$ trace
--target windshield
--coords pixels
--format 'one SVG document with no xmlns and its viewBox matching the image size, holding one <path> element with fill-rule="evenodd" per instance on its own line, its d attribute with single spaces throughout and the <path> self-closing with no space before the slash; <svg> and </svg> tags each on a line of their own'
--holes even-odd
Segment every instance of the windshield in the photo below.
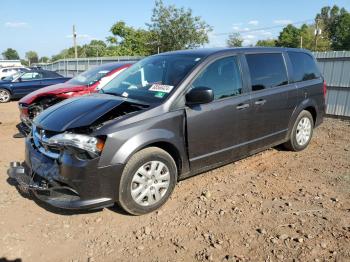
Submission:
<svg viewBox="0 0 350 262">
<path fill-rule="evenodd" d="M 165 100 L 169 94 L 183 79 L 202 58 L 197 55 L 156 55 L 144 59 L 135 64 L 108 83 L 101 91 L 101 93 L 107 93 L 130 98 L 151 103 L 156 103 Z"/>
<path fill-rule="evenodd" d="M 110 72 L 110 70 L 102 69 L 99 67 L 95 67 L 93 68 L 88 70 L 76 76 L 67 82 L 74 85 L 91 85 L 95 83 L 101 79 L 103 77 Z"/>
</svg>

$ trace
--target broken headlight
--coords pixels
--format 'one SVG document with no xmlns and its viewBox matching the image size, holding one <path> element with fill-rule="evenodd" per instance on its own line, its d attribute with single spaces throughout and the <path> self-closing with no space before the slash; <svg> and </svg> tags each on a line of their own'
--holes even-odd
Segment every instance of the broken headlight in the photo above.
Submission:
<svg viewBox="0 0 350 262">
<path fill-rule="evenodd" d="M 64 133 L 56 135 L 48 139 L 48 144 L 49 144 L 68 147 L 72 147 L 80 149 L 86 151 L 95 155 L 99 155 L 102 151 L 104 146 L 105 140 L 101 138 L 89 136 L 87 135 L 68 133 Z"/>
</svg>

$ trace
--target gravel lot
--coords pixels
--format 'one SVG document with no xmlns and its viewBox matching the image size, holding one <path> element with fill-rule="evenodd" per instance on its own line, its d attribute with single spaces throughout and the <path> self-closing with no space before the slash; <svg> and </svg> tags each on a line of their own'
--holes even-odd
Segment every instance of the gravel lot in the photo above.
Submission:
<svg viewBox="0 0 350 262">
<path fill-rule="evenodd" d="M 23 161 L 23 139 L 15 139 L 11 136 L 16 133 L 15 125 L 18 121 L 17 102 L 12 102 L 7 104 L 0 104 L 0 243 L 0 258 L 12 260 L 17 258 L 27 261 L 285 261 L 350 261 L 350 122 L 333 119 L 326 119 L 323 125 L 316 130 L 310 146 L 304 151 L 297 153 L 285 151 L 281 149 L 271 149 L 243 160 L 180 182 L 177 186 L 170 200 L 158 212 L 138 217 L 126 215 L 117 207 L 91 212 L 69 212 L 53 209 L 19 193 L 7 179 L 6 171 L 10 161 Z"/>
</svg>

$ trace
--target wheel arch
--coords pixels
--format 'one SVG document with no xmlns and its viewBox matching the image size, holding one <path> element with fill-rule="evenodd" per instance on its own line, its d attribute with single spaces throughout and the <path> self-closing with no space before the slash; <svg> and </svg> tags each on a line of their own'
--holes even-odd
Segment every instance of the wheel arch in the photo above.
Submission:
<svg viewBox="0 0 350 262">
<path fill-rule="evenodd" d="M 139 151 L 146 148 L 151 147 L 157 147 L 165 151 L 170 154 L 170 155 L 174 160 L 176 164 L 178 172 L 178 174 L 181 174 L 182 166 L 183 168 L 182 158 L 180 153 L 176 146 L 168 141 L 158 141 L 149 144 L 138 150 Z"/>
<path fill-rule="evenodd" d="M 315 107 L 311 105 L 303 109 L 304 110 L 309 111 L 313 118 L 314 125 L 316 124 L 317 116 L 317 112 Z"/>
<path fill-rule="evenodd" d="M 178 171 L 178 178 L 182 172 L 187 171 L 188 167 L 186 160 L 186 152 L 184 144 L 178 139 L 176 137 L 171 131 L 163 129 L 151 129 L 138 134 L 132 137 L 120 146 L 118 150 L 114 155 L 112 159 L 112 164 L 119 163 L 126 164 L 133 155 L 139 151 L 146 148 L 151 147 L 157 147 L 167 152 L 174 160 L 176 164 Z"/>
<path fill-rule="evenodd" d="M 10 92 L 11 95 L 13 95 L 12 89 L 8 87 L 6 87 L 0 86 L 0 89 L 4 89 Z"/>
<path fill-rule="evenodd" d="M 314 123 L 314 127 L 317 121 L 318 115 L 318 107 L 315 101 L 311 99 L 306 99 L 296 107 L 290 119 L 288 129 L 288 133 L 287 137 L 288 139 L 293 128 L 294 123 L 296 120 L 299 114 L 304 110 L 309 111 L 313 118 Z"/>
</svg>

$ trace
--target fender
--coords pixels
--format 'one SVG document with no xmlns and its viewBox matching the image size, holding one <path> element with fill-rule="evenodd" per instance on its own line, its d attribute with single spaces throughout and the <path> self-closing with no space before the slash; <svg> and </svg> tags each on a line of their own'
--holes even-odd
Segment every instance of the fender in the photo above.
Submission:
<svg viewBox="0 0 350 262">
<path fill-rule="evenodd" d="M 151 129 L 144 132 L 139 133 L 132 137 L 123 144 L 117 151 L 114 155 L 112 159 L 111 164 L 126 164 L 133 154 L 141 149 L 153 144 L 158 143 L 164 143 L 168 144 L 177 150 L 182 166 L 186 165 L 183 158 L 186 154 L 183 144 L 176 140 L 177 135 L 170 131 L 165 129 Z"/>
<path fill-rule="evenodd" d="M 306 98 L 295 108 L 290 118 L 289 124 L 288 126 L 287 139 L 289 138 L 294 124 L 298 116 L 305 108 L 312 107 L 315 109 L 316 113 L 316 120 L 314 124 L 316 124 L 319 114 L 319 109 L 315 100 L 311 98 Z"/>
</svg>

